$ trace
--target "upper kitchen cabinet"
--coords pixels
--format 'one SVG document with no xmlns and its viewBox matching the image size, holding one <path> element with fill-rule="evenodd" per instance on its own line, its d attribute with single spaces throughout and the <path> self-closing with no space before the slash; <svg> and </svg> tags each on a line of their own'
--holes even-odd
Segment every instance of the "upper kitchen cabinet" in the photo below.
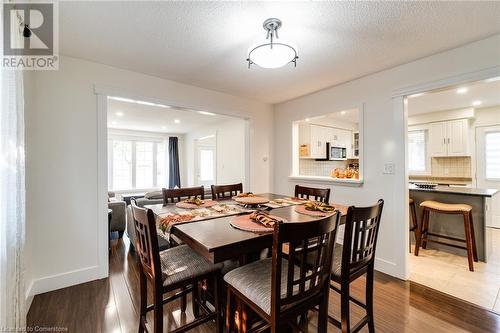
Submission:
<svg viewBox="0 0 500 333">
<path fill-rule="evenodd" d="M 457 156 L 469 156 L 468 133 L 469 130 L 468 119 L 460 119 L 451 121 L 431 123 L 429 127 L 429 152 L 432 157 Z"/>
<path fill-rule="evenodd" d="M 300 158 L 323 159 L 327 158 L 327 151 L 326 144 L 328 141 L 328 128 L 323 126 L 305 123 L 299 125 L 299 134 L 300 154 Z"/>
</svg>

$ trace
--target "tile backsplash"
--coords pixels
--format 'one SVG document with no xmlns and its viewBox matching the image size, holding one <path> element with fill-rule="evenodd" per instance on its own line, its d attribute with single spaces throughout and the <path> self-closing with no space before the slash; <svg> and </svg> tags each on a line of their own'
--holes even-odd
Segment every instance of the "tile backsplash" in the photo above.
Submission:
<svg viewBox="0 0 500 333">
<path fill-rule="evenodd" d="M 299 174 L 305 176 L 330 176 L 330 170 L 337 168 L 341 168 L 343 169 L 347 167 L 347 161 L 317 161 L 313 159 L 299 159 Z"/>
<path fill-rule="evenodd" d="M 433 157 L 431 160 L 431 168 L 433 177 L 456 177 L 467 178 L 471 177 L 471 157 Z"/>
</svg>

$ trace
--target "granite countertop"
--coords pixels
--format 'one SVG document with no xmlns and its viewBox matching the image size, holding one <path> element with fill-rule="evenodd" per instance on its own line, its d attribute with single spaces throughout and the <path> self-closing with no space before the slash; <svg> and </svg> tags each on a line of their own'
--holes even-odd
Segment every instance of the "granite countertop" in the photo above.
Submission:
<svg viewBox="0 0 500 333">
<path fill-rule="evenodd" d="M 466 195 L 474 196 L 491 197 L 498 193 L 499 191 L 495 189 L 469 188 L 471 187 L 460 187 L 438 186 L 433 189 L 425 189 L 416 187 L 414 184 L 409 184 L 409 189 L 412 191 L 430 192 L 441 193 L 453 194 Z"/>
</svg>

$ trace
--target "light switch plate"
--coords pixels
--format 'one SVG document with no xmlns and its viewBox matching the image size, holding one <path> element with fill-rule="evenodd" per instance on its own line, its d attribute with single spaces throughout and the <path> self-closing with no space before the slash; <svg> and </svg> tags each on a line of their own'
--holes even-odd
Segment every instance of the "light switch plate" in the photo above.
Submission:
<svg viewBox="0 0 500 333">
<path fill-rule="evenodd" d="M 393 163 L 385 163 L 383 173 L 386 174 L 394 174 L 395 172 L 395 164 Z"/>
</svg>

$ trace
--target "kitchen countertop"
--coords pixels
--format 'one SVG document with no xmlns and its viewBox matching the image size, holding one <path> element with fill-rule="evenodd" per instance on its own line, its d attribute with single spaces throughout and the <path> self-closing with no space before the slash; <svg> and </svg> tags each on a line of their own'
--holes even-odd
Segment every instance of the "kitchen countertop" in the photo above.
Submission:
<svg viewBox="0 0 500 333">
<path fill-rule="evenodd" d="M 419 188 L 412 184 L 409 184 L 409 188 L 411 191 L 430 192 L 439 193 L 454 194 L 474 196 L 491 197 L 498 193 L 499 191 L 495 189 L 470 188 L 468 187 L 458 187 L 438 186 L 433 189 L 427 189 Z"/>
</svg>

